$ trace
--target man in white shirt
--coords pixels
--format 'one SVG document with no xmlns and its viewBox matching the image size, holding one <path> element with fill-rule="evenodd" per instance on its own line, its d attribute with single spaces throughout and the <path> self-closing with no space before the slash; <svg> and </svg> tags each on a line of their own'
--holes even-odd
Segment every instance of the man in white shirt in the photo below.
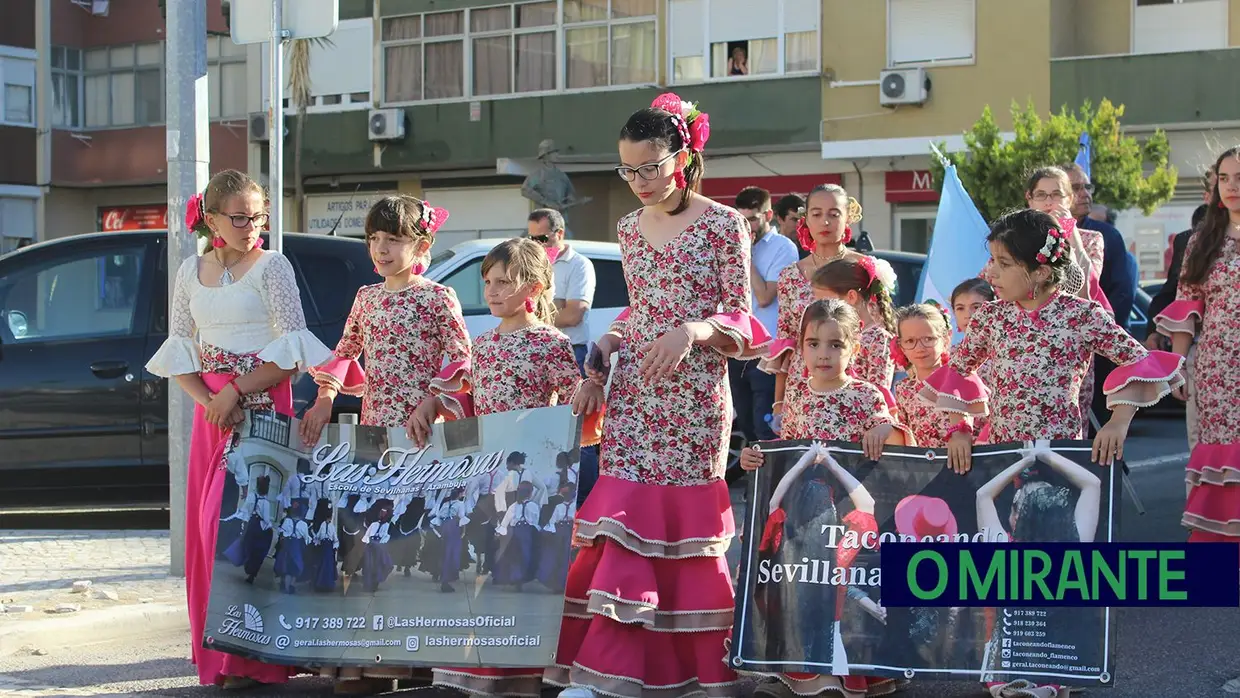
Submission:
<svg viewBox="0 0 1240 698">
<path fill-rule="evenodd" d="M 533 211 L 528 218 L 528 237 L 543 245 L 552 261 L 553 277 L 553 299 L 557 309 L 554 325 L 567 335 L 572 343 L 576 361 L 581 371 L 590 339 L 588 313 L 594 297 L 596 282 L 596 275 L 591 261 L 571 248 L 565 241 L 565 223 L 561 212 L 545 208 Z"/>
<path fill-rule="evenodd" d="M 799 258 L 795 244 L 772 227 L 773 211 L 769 192 L 757 187 L 747 187 L 737 194 L 735 208 L 748 220 L 752 238 L 750 279 L 752 312 L 772 336 L 776 336 L 778 319 L 777 284 L 780 273 L 784 268 L 797 262 Z M 758 369 L 758 360 L 742 361 L 729 359 L 729 377 L 734 408 L 737 414 L 738 425 L 749 441 L 774 439 L 775 435 L 766 421 L 766 416 L 772 413 L 775 391 L 775 377 Z"/>
</svg>

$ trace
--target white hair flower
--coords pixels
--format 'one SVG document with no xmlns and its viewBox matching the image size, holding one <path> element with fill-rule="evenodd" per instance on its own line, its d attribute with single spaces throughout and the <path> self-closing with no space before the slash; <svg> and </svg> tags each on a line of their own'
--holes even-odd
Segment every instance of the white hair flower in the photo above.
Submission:
<svg viewBox="0 0 1240 698">
<path fill-rule="evenodd" d="M 681 116 L 687 120 L 690 116 L 696 107 L 696 104 L 691 102 L 681 100 Z"/>
<path fill-rule="evenodd" d="M 878 279 L 889 296 L 893 296 L 895 292 L 897 281 L 897 275 L 890 263 L 883 259 L 875 258 L 875 269 Z"/>
</svg>

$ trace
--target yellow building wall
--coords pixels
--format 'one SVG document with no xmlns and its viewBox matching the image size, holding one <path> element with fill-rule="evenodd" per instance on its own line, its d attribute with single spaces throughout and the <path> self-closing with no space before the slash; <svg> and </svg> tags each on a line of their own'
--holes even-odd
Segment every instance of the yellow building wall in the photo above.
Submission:
<svg viewBox="0 0 1240 698">
<path fill-rule="evenodd" d="M 887 65 L 887 3 L 882 0 L 823 0 L 823 139 L 829 141 L 952 135 L 967 130 L 989 103 L 1002 130 L 1011 130 L 1010 106 L 1014 100 L 1022 104 L 1031 98 L 1039 112 L 1049 111 L 1050 91 L 1049 63 L 1051 46 L 1050 22 L 1037 19 L 1050 17 L 1051 0 L 976 0 L 976 54 L 974 64 L 926 68 L 932 84 L 929 98 L 924 106 L 903 106 L 893 110 L 880 106 L 878 85 L 830 88 L 829 82 L 876 80 Z"/>
<path fill-rule="evenodd" d="M 1230 47 L 1240 47 L 1240 0 L 1229 0 L 1229 7 L 1228 36 L 1228 43 Z"/>
</svg>

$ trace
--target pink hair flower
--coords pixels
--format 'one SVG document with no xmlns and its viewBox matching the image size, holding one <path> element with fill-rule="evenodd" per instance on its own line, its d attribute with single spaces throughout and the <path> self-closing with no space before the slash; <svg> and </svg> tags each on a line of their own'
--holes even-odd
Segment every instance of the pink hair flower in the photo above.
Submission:
<svg viewBox="0 0 1240 698">
<path fill-rule="evenodd" d="M 689 125 L 690 137 L 689 147 L 692 152 L 702 152 L 710 136 L 710 126 L 708 113 L 700 112 Z"/>
<path fill-rule="evenodd" d="M 681 117 L 687 119 L 688 114 L 684 113 L 683 105 L 685 104 L 676 93 L 668 92 L 658 96 L 651 104 L 652 108 L 660 109 Z"/>
<path fill-rule="evenodd" d="M 191 197 L 187 202 L 186 206 L 185 221 L 188 231 L 192 234 L 199 234 L 206 226 L 204 203 L 203 195 L 200 193 Z"/>
</svg>

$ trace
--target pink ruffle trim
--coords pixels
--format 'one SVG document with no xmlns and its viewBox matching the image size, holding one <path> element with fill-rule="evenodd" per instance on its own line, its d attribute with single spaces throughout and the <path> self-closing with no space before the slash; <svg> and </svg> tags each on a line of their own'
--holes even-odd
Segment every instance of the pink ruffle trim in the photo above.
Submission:
<svg viewBox="0 0 1240 698">
<path fill-rule="evenodd" d="M 437 376 L 430 381 L 429 388 L 432 393 L 452 393 L 467 392 L 471 390 L 471 383 L 470 376 L 471 364 L 469 360 L 451 362 L 443 368 Z"/>
<path fill-rule="evenodd" d="M 340 393 L 357 397 L 363 395 L 365 387 L 365 374 L 358 360 L 337 357 L 319 366 L 310 368 L 309 372 L 318 385 L 332 387 Z"/>
<path fill-rule="evenodd" d="M 1186 480 L 1191 487 L 1186 502 L 1181 524 L 1191 529 L 1221 536 L 1240 537 L 1240 444 L 1198 444 L 1193 450 L 1186 468 Z"/>
<path fill-rule="evenodd" d="M 747 360 L 759 358 L 770 343 L 772 338 L 761 322 L 748 312 L 739 311 L 737 312 L 716 314 L 706 319 L 707 323 L 732 340 L 734 347 L 720 348 L 720 353 L 737 360 Z"/>
<path fill-rule="evenodd" d="M 918 393 L 919 398 L 943 411 L 972 416 L 987 416 L 989 391 L 975 373 L 965 377 L 949 366 L 943 366 L 926 378 Z"/>
<path fill-rule="evenodd" d="M 882 395 L 888 409 L 894 415 L 898 407 L 897 403 L 891 390 L 884 386 L 879 385 L 876 386 Z"/>
<path fill-rule="evenodd" d="M 577 516 L 575 539 L 579 544 L 592 545 L 598 537 L 610 539 L 632 552 L 645 557 L 680 558 L 723 555 L 736 531 L 727 484 L 721 480 L 706 484 L 677 486 L 645 484 L 605 475 L 600 477 Z"/>
<path fill-rule="evenodd" d="M 612 322 L 609 326 L 609 332 L 623 336 L 624 330 L 631 313 L 631 309 L 626 306 Z"/>
<path fill-rule="evenodd" d="M 465 392 L 455 392 L 453 393 L 442 393 L 435 396 L 439 403 L 439 414 L 447 421 L 452 421 L 476 417 L 471 393 Z"/>
<path fill-rule="evenodd" d="M 1197 300 L 1176 300 L 1170 304 L 1155 318 L 1156 328 L 1159 333 L 1168 336 L 1178 333 L 1196 334 L 1198 326 L 1204 316 L 1204 302 Z"/>
<path fill-rule="evenodd" d="M 767 356 L 761 359 L 758 365 L 759 369 L 768 374 L 788 373 L 788 364 L 795 349 L 795 342 L 791 339 L 774 339 L 770 344 Z"/>
<path fill-rule="evenodd" d="M 1145 358 L 1135 363 L 1118 367 L 1111 372 L 1104 384 L 1104 392 L 1107 397 L 1107 407 L 1111 408 L 1117 405 L 1130 405 L 1138 407 L 1148 407 L 1156 404 L 1164 397 L 1186 382 L 1181 370 L 1185 358 L 1175 353 L 1159 351 L 1151 351 Z"/>
</svg>

